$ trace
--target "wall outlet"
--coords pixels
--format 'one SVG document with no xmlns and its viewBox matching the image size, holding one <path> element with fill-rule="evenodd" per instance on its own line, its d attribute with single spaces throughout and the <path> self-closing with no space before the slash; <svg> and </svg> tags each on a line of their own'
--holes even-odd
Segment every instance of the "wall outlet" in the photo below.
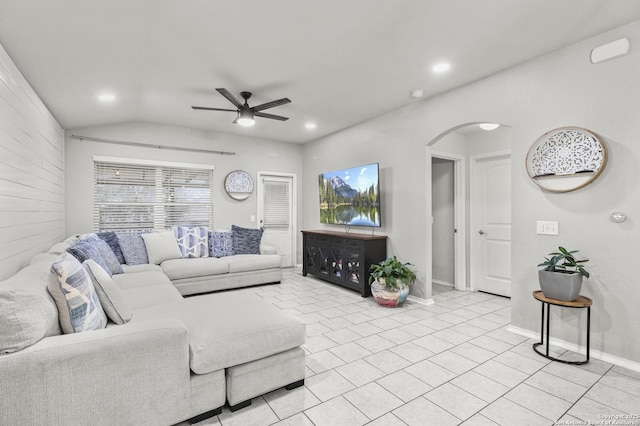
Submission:
<svg viewBox="0 0 640 426">
<path fill-rule="evenodd" d="M 542 235 L 558 235 L 558 221 L 537 221 L 537 234 Z"/>
<path fill-rule="evenodd" d="M 250 222 L 254 223 L 256 221 L 256 217 L 255 215 L 251 215 L 250 218 Z"/>
</svg>

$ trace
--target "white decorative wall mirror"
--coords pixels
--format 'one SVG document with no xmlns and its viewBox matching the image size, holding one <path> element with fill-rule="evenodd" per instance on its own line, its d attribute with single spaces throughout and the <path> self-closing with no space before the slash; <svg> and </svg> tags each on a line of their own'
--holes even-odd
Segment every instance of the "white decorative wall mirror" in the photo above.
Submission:
<svg viewBox="0 0 640 426">
<path fill-rule="evenodd" d="M 552 192 L 568 192 L 584 187 L 597 178 L 604 169 L 607 161 L 607 154 L 605 145 L 593 132 L 579 127 L 563 127 L 549 131 L 535 141 L 528 152 L 526 162 L 527 171 L 532 180 L 543 189 Z"/>
<path fill-rule="evenodd" d="M 253 192 L 254 186 L 252 178 L 250 174 L 241 170 L 236 170 L 229 173 L 225 178 L 224 184 L 225 190 L 230 197 L 237 200 L 246 200 L 251 194 Z"/>
</svg>

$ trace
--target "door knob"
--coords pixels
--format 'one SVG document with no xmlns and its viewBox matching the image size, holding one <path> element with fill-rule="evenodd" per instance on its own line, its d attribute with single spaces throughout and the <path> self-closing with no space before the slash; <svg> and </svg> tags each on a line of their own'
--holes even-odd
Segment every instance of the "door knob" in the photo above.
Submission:
<svg viewBox="0 0 640 426">
<path fill-rule="evenodd" d="M 488 234 L 484 231 L 482 230 L 481 230 L 479 230 L 479 234 L 482 235 Z"/>
</svg>

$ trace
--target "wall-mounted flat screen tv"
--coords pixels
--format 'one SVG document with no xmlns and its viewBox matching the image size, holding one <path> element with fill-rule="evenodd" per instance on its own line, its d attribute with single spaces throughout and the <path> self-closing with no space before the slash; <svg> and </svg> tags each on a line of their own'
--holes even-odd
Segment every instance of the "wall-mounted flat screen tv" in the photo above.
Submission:
<svg viewBox="0 0 640 426">
<path fill-rule="evenodd" d="M 366 165 L 319 174 L 320 219 L 321 223 L 351 226 L 358 226 L 381 227 L 381 211 L 379 181 L 379 168 L 378 163 Z"/>
</svg>

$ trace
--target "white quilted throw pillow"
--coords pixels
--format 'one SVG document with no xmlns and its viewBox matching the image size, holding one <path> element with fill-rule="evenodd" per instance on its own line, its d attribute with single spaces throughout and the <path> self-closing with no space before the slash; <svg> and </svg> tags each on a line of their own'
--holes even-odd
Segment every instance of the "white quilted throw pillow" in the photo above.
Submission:
<svg viewBox="0 0 640 426">
<path fill-rule="evenodd" d="M 208 230 L 206 227 L 187 227 L 175 226 L 173 229 L 179 247 L 183 258 L 190 258 L 209 257 Z"/>
</svg>

